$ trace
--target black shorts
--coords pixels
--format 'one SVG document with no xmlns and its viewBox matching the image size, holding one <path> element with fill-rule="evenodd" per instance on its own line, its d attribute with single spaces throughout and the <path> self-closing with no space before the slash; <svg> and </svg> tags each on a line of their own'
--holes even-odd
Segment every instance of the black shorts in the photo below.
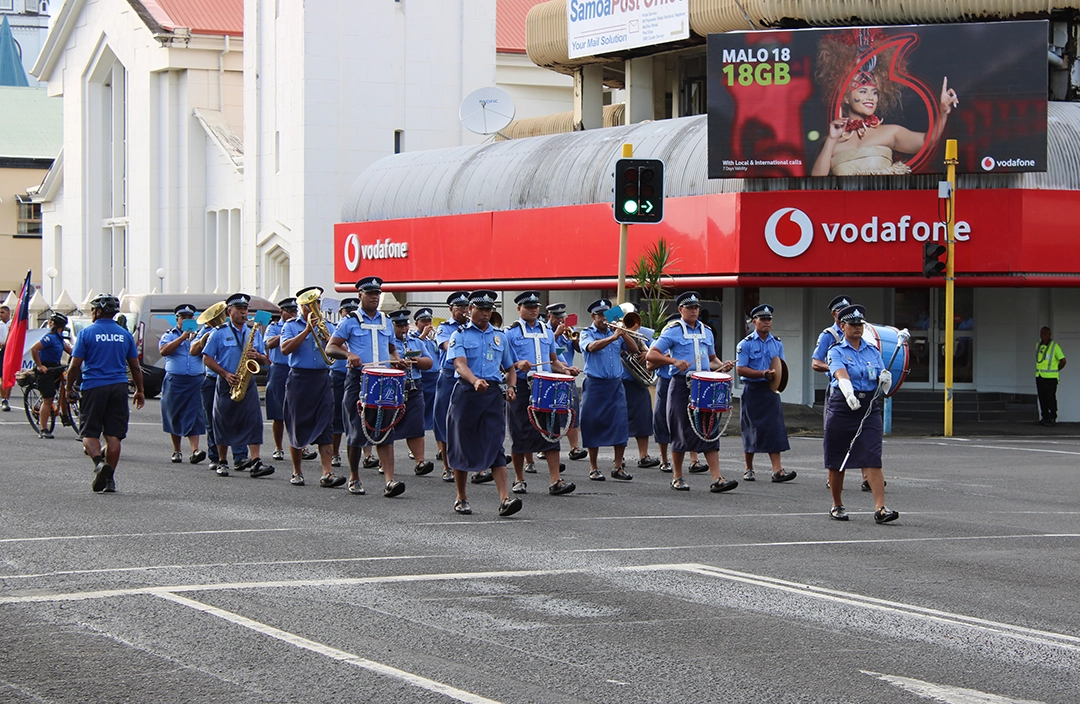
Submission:
<svg viewBox="0 0 1080 704">
<path fill-rule="evenodd" d="M 40 394 L 43 399 L 55 399 L 57 383 L 66 368 L 62 366 L 48 367 L 48 371 L 43 374 L 39 373 L 37 376 L 36 385 Z"/>
<path fill-rule="evenodd" d="M 96 438 L 103 434 L 108 437 L 125 438 L 128 428 L 129 414 L 127 382 L 108 385 L 82 390 L 80 397 L 80 436 Z"/>
</svg>

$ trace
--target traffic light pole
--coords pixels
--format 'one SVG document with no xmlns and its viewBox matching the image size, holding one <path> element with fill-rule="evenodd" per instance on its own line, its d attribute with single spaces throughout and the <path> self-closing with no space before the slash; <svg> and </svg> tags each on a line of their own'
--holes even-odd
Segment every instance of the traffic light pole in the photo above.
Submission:
<svg viewBox="0 0 1080 704">
<path fill-rule="evenodd" d="M 618 267 L 618 279 L 616 301 L 616 306 L 626 301 L 626 276 L 627 260 L 628 238 L 628 225 L 621 222 L 620 227 L 619 258 Z M 622 145 L 622 158 L 633 158 L 633 145 L 628 143 Z"/>
<path fill-rule="evenodd" d="M 944 358 L 945 366 L 944 378 L 945 382 L 944 437 L 953 437 L 953 385 L 955 341 L 954 336 L 955 273 L 954 256 L 956 215 L 955 215 L 956 181 L 955 171 L 958 160 L 958 144 L 956 139 L 946 140 L 945 161 L 947 168 L 947 179 L 950 185 L 947 231 L 947 253 L 945 279 L 945 350 Z"/>
</svg>

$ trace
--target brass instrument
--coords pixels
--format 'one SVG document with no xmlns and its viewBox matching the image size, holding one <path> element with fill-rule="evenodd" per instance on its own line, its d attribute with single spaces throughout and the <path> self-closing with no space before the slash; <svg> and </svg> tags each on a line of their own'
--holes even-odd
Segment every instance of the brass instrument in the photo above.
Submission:
<svg viewBox="0 0 1080 704">
<path fill-rule="evenodd" d="M 209 307 L 197 317 L 196 321 L 199 326 L 209 325 L 210 329 L 190 345 L 190 354 L 193 356 L 200 356 L 210 334 L 217 328 L 225 323 L 227 307 L 224 302 L 218 302 Z"/>
<path fill-rule="evenodd" d="M 262 370 L 258 362 L 247 357 L 252 348 L 256 330 L 253 326 L 241 354 L 240 362 L 235 373 L 235 382 L 230 388 L 230 400 L 238 403 L 244 399 L 252 378 Z"/>
<path fill-rule="evenodd" d="M 640 327 L 641 317 L 633 308 L 632 304 L 622 304 L 623 309 L 629 308 L 621 320 L 609 323 L 610 326 L 631 336 L 639 348 L 639 354 L 633 354 L 623 349 L 620 353 L 621 360 L 624 366 L 641 386 L 648 388 L 657 385 L 658 377 L 656 373 L 647 369 L 646 365 L 640 360 L 639 355 L 647 351 L 653 341 L 630 327 Z"/>
<path fill-rule="evenodd" d="M 335 362 L 326 352 L 326 347 L 331 337 L 321 310 L 319 299 L 322 294 L 322 289 L 315 288 L 300 294 L 297 298 L 297 303 L 302 306 L 308 306 L 310 311 L 307 321 L 312 326 L 312 333 L 317 347 L 324 361 L 329 366 Z"/>
</svg>

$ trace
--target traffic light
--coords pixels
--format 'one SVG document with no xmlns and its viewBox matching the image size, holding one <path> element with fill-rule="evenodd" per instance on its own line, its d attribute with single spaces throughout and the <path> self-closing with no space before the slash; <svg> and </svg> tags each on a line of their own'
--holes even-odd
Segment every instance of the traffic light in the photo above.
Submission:
<svg viewBox="0 0 1080 704">
<path fill-rule="evenodd" d="M 617 222 L 631 224 L 653 224 L 661 222 L 663 218 L 664 180 L 664 163 L 658 159 L 619 159 L 615 165 L 614 217 Z"/>
<path fill-rule="evenodd" d="M 943 275 L 946 269 L 946 262 L 938 259 L 947 252 L 945 245 L 929 241 L 923 244 L 924 251 L 923 260 L 923 272 L 925 277 L 930 278 Z"/>
</svg>

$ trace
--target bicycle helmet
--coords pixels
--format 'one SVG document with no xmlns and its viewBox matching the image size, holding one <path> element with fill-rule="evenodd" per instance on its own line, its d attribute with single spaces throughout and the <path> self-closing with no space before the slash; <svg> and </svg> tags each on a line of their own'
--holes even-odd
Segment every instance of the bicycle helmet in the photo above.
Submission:
<svg viewBox="0 0 1080 704">
<path fill-rule="evenodd" d="M 107 315 L 115 315 L 119 310 L 119 300 L 111 294 L 103 293 L 96 296 L 90 303 L 91 309 L 98 309 Z"/>
<path fill-rule="evenodd" d="M 51 326 L 54 327 L 66 326 L 69 322 L 67 316 L 59 312 L 55 312 L 50 316 L 49 321 Z"/>
</svg>

